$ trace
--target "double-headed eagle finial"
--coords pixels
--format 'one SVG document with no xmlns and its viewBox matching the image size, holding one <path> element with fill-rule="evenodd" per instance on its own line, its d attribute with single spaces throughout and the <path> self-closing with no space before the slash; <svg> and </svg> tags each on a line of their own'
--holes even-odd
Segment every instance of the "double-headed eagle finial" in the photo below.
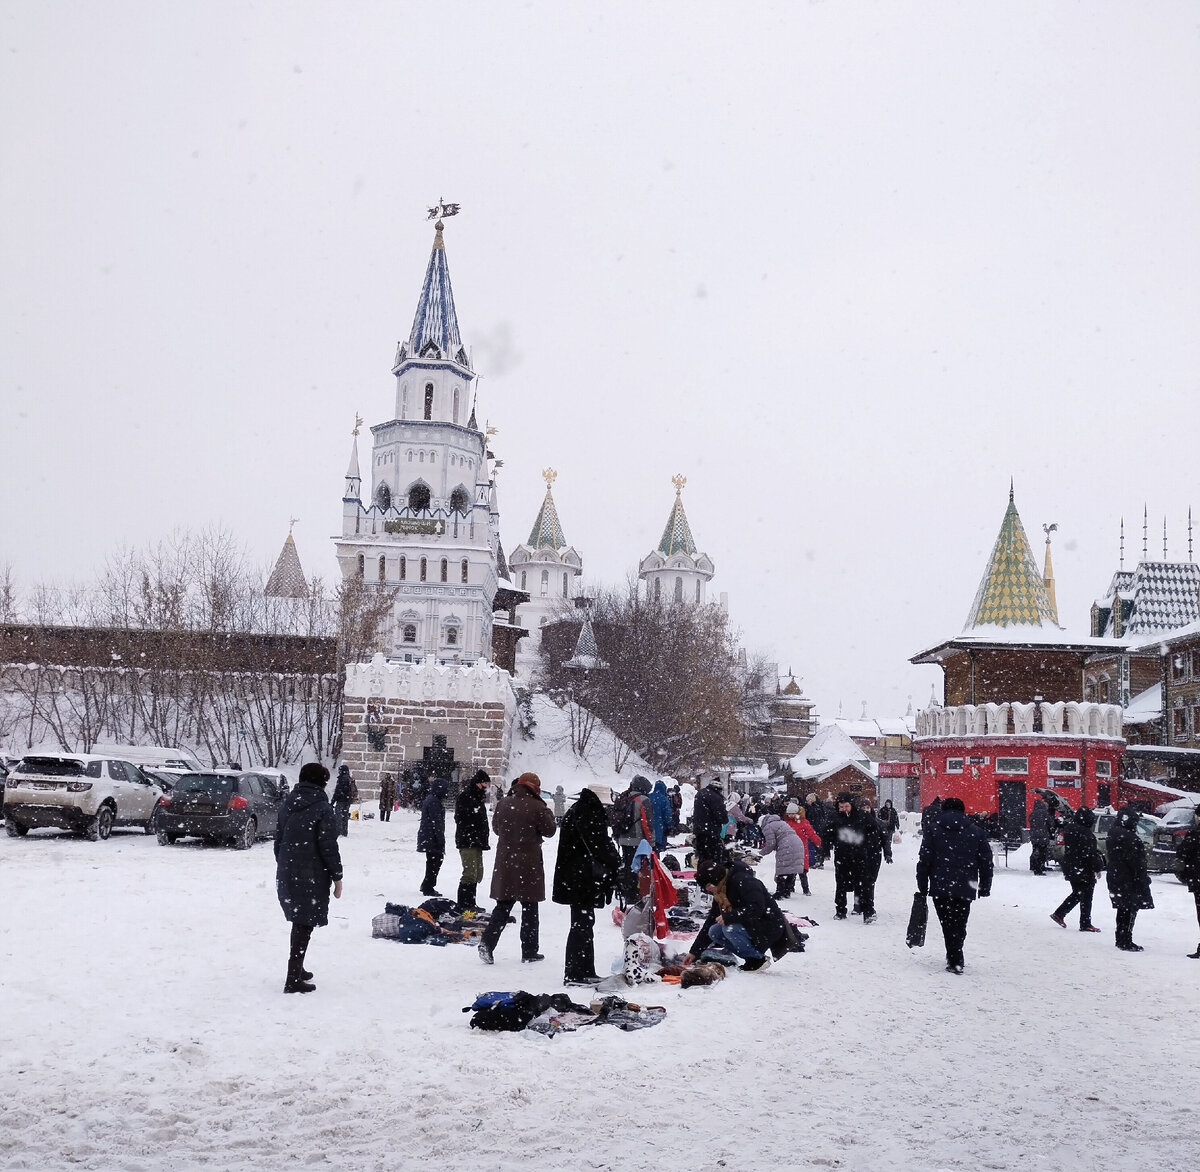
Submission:
<svg viewBox="0 0 1200 1172">
<path fill-rule="evenodd" d="M 547 485 L 548 491 L 557 477 L 557 473 L 553 468 L 548 468 L 542 471 L 542 475 Z"/>
<path fill-rule="evenodd" d="M 672 483 L 676 489 L 677 496 L 681 495 L 682 490 L 685 486 L 687 482 L 686 477 L 681 474 L 677 474 L 672 477 Z"/>
</svg>

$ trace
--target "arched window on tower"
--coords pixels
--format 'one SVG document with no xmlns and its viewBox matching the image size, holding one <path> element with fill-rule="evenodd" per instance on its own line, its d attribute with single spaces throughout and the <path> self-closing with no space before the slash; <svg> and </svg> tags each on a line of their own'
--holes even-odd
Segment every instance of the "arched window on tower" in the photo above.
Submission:
<svg viewBox="0 0 1200 1172">
<path fill-rule="evenodd" d="M 701 600 L 701 580 L 697 578 L 695 585 L 695 601 L 698 605 Z"/>
<path fill-rule="evenodd" d="M 448 559 L 442 558 L 440 562 L 440 581 L 444 583 L 448 582 Z"/>
<path fill-rule="evenodd" d="M 455 388 L 453 392 L 453 405 L 452 420 L 456 425 L 459 421 L 460 389 Z"/>
<path fill-rule="evenodd" d="M 399 558 L 398 569 L 398 577 L 400 581 L 406 580 L 406 557 L 402 554 Z"/>
<path fill-rule="evenodd" d="M 381 584 L 386 582 L 386 556 L 380 556 L 378 560 L 378 580 Z"/>
<path fill-rule="evenodd" d="M 653 586 L 653 597 L 655 602 L 661 601 L 661 579 L 655 578 Z"/>
<path fill-rule="evenodd" d="M 468 511 L 470 503 L 470 499 L 467 491 L 464 487 L 460 486 L 453 490 L 450 497 L 450 507 L 452 511 L 464 514 Z"/>
<path fill-rule="evenodd" d="M 408 493 L 408 508 L 414 512 L 426 511 L 430 506 L 431 494 L 428 486 L 418 482 L 411 486 Z"/>
<path fill-rule="evenodd" d="M 469 582 L 469 563 L 468 559 L 464 558 L 461 561 L 460 569 L 461 575 L 461 582 L 465 584 Z"/>
<path fill-rule="evenodd" d="M 427 579 L 427 558 L 421 557 L 419 564 L 419 580 L 424 583 Z"/>
<path fill-rule="evenodd" d="M 562 594 L 563 598 L 569 598 L 569 577 L 567 573 L 564 573 L 562 577 Z"/>
<path fill-rule="evenodd" d="M 541 572 L 540 589 L 540 596 L 545 598 L 548 594 L 548 589 L 549 577 L 547 569 Z"/>
<path fill-rule="evenodd" d="M 432 383 L 428 383 L 425 387 L 424 398 L 424 414 L 423 418 L 426 420 L 431 420 L 432 416 L 434 393 L 434 387 Z"/>
<path fill-rule="evenodd" d="M 674 599 L 677 602 L 683 602 L 683 581 L 682 577 L 677 577 L 675 580 Z"/>
<path fill-rule="evenodd" d="M 360 553 L 357 557 L 357 574 L 360 579 L 365 578 L 365 555 Z"/>
<path fill-rule="evenodd" d="M 386 512 L 391 506 L 391 491 L 388 484 L 384 482 L 377 487 L 375 495 L 376 504 L 380 510 Z"/>
<path fill-rule="evenodd" d="M 456 646 L 458 643 L 458 628 L 454 626 L 449 626 L 446 630 L 446 644 L 450 646 Z"/>
</svg>

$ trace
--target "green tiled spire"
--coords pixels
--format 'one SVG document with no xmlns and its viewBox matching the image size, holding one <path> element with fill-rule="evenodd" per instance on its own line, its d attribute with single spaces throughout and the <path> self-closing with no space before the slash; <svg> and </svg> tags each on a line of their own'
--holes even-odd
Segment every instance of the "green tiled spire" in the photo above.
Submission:
<svg viewBox="0 0 1200 1172">
<path fill-rule="evenodd" d="M 672 479 L 676 489 L 676 498 L 657 550 L 666 557 L 679 553 L 694 555 L 697 551 L 681 500 L 681 491 L 687 481 L 683 476 L 677 475 Z"/>
<path fill-rule="evenodd" d="M 567 543 L 557 513 L 551 490 L 551 486 L 557 475 L 553 469 L 547 469 L 542 472 L 547 485 L 546 495 L 533 526 L 527 545 L 532 549 L 546 549 L 557 550 L 565 547 Z"/>
<path fill-rule="evenodd" d="M 1052 603 L 1014 503 L 1011 484 L 1009 502 L 998 537 L 963 631 L 982 626 L 1010 626 L 1057 627 Z"/>
</svg>

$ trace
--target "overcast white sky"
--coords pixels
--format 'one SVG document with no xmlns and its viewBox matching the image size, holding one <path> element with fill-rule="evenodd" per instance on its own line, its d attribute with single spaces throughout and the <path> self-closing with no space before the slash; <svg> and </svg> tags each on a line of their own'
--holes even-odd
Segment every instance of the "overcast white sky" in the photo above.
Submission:
<svg viewBox="0 0 1200 1172">
<path fill-rule="evenodd" d="M 497 425 L 504 546 L 526 537 L 552 464 L 559 514 L 592 582 L 620 580 L 658 540 L 682 471 L 688 515 L 748 647 L 791 665 L 823 712 L 894 714 L 924 703 L 940 673 L 907 665 L 909 655 L 960 630 L 1003 516 L 1009 483 L 1040 558 L 1042 522 L 1056 521 L 1059 614 L 1077 634 L 1116 566 L 1119 517 L 1135 559 L 1146 501 L 1156 557 L 1166 513 L 1173 556 L 1186 557 L 1186 509 L 1197 493 L 1200 347 L 1200 11 L 1193 2 L 650 4 L 105 4 L 7 1 L 0 9 L 0 552 L 25 582 L 87 578 L 116 544 L 154 541 L 175 526 L 229 525 L 265 564 L 275 558 L 292 514 L 304 569 L 330 577 L 354 412 L 374 424 L 392 416 L 394 343 L 408 333 L 433 234 L 423 210 L 441 196 L 464 206 L 445 232 L 460 324 L 482 378 L 479 415 Z"/>
</svg>

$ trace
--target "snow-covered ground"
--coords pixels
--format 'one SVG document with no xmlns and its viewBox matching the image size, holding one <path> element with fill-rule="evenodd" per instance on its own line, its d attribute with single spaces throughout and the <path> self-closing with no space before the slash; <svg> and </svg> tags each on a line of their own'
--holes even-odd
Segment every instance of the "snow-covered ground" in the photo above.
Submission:
<svg viewBox="0 0 1200 1172">
<path fill-rule="evenodd" d="M 387 900 L 416 901 L 422 857 L 414 854 L 415 816 L 402 814 L 389 823 L 356 822 L 345 840 L 346 893 L 309 950 L 319 989 L 309 996 L 283 996 L 287 928 L 276 902 L 270 845 L 242 853 L 119 833 L 99 844 L 38 831 L 22 841 L 0 836 L 4 926 L 0 939 L 0 1168 L 277 1169 L 283 1161 L 336 1168 L 621 1169 L 860 1169 L 1183 1170 L 1200 1165 L 1196 1028 L 1200 962 L 1183 957 L 1198 941 L 1192 899 L 1174 879 L 1154 879 L 1157 908 L 1139 919 L 1140 956 L 1113 949 L 1111 908 L 1098 899 L 1099 936 L 1060 930 L 1047 917 L 1067 884 L 999 863 L 993 898 L 975 906 L 964 977 L 946 974 L 936 923 L 924 951 L 904 947 L 917 841 L 907 836 L 880 877 L 877 924 L 832 920 L 832 872 L 812 873 L 813 898 L 798 895 L 789 905 L 819 919 L 807 950 L 760 975 L 736 974 L 709 990 L 646 986 L 640 997 L 669 1009 L 663 1025 L 627 1035 L 607 1026 L 557 1037 L 472 1032 L 460 1008 L 489 989 L 559 990 L 566 909 L 543 905 L 543 965 L 520 965 L 515 927 L 509 929 L 489 970 L 470 946 L 410 946 L 370 938 L 370 921 Z M 598 956 L 616 955 L 618 932 L 605 917 L 598 927 Z M 452 893 L 459 866 L 450 858 L 439 887 Z"/>
</svg>

